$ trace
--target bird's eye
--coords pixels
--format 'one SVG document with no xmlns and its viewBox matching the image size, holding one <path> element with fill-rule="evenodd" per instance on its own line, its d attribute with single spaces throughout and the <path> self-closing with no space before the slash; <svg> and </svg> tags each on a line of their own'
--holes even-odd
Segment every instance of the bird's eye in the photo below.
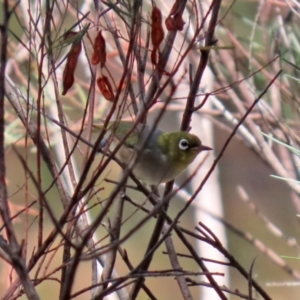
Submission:
<svg viewBox="0 0 300 300">
<path fill-rule="evenodd" d="M 190 145 L 188 141 L 185 139 L 181 139 L 179 142 L 179 148 L 182 150 L 186 150 L 188 149 Z"/>
</svg>

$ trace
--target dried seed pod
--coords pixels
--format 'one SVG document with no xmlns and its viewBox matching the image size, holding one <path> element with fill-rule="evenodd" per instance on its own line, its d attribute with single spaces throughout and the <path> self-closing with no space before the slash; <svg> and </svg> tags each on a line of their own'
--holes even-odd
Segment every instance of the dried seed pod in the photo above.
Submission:
<svg viewBox="0 0 300 300">
<path fill-rule="evenodd" d="M 174 3 L 169 15 L 165 21 L 166 28 L 170 31 L 175 30 L 182 31 L 184 27 L 185 22 L 183 21 L 182 16 L 179 10 L 180 8 L 180 0 L 176 0 L 175 3 Z"/>
<path fill-rule="evenodd" d="M 151 27 L 152 25 L 151 36 L 153 46 L 158 48 L 161 43 L 162 42 L 164 37 L 164 33 L 162 25 L 162 15 L 160 10 L 155 6 L 154 5 L 152 12 L 151 18 L 152 22 Z"/>
<path fill-rule="evenodd" d="M 178 11 L 180 7 L 180 0 L 176 0 L 172 7 L 171 11 L 170 12 L 169 16 L 176 15 L 174 14 L 178 13 Z"/>
<path fill-rule="evenodd" d="M 152 43 L 154 47 L 158 48 L 161 43 L 163 40 L 164 36 L 164 32 L 162 28 L 152 28 L 152 32 L 151 35 L 152 39 Z"/>
<path fill-rule="evenodd" d="M 162 23 L 162 15 L 160 10 L 155 6 L 153 6 L 151 17 L 152 22 L 152 26 L 159 25 Z"/>
<path fill-rule="evenodd" d="M 97 80 L 97 84 L 99 88 L 99 89 L 103 95 L 105 99 L 109 101 L 113 101 L 114 100 L 114 96 L 112 87 L 107 77 L 105 76 L 101 77 L 100 76 Z"/>
<path fill-rule="evenodd" d="M 106 60 L 106 44 L 104 39 L 102 35 L 102 31 L 99 31 L 95 39 L 94 46 L 94 52 L 92 56 L 91 63 L 94 65 L 98 64 L 100 61 L 100 65 L 102 69 L 103 68 L 105 64 Z"/>
<path fill-rule="evenodd" d="M 67 63 L 67 65 L 65 67 L 63 74 L 63 88 L 62 95 L 66 95 L 67 91 L 71 88 L 74 82 L 74 68 L 70 68 Z"/>
<path fill-rule="evenodd" d="M 170 16 L 166 18 L 165 23 L 167 30 L 172 31 L 177 29 L 176 26 L 174 19 L 172 16 Z"/>
<path fill-rule="evenodd" d="M 181 14 L 177 13 L 179 14 L 174 15 L 174 20 L 176 25 L 176 29 L 179 31 L 182 31 L 184 27 L 185 22 L 183 20 Z"/>
<path fill-rule="evenodd" d="M 72 86 L 74 82 L 74 73 L 77 65 L 79 54 L 80 56 L 82 45 L 81 47 L 81 42 L 82 41 L 78 40 L 73 43 L 71 48 L 67 56 L 67 61 L 64 69 L 63 76 L 63 88 L 62 95 L 65 95 L 67 92 Z M 70 32 L 74 35 L 78 33 L 72 32 Z M 70 33 L 68 33 L 68 38 L 70 37 Z"/>
</svg>

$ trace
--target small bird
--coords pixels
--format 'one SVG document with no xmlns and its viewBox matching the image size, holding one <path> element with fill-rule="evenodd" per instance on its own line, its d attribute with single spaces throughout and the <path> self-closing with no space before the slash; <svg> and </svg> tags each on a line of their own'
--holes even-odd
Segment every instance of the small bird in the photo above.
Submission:
<svg viewBox="0 0 300 300">
<path fill-rule="evenodd" d="M 151 133 L 152 127 L 142 124 L 138 124 L 134 130 L 129 135 L 118 151 L 116 156 L 124 165 L 128 165 L 132 159 L 137 159 L 133 169 L 133 173 L 138 179 L 147 184 L 156 185 L 173 180 L 175 178 L 187 168 L 201 151 L 213 150 L 210 147 L 202 145 L 201 140 L 196 136 L 187 132 L 180 131 L 170 132 L 166 132 L 156 129 Z M 110 122 L 108 130 L 112 137 L 112 146 L 115 147 L 133 127 L 134 123 L 130 121 L 120 121 L 118 122 Z M 93 125 L 97 129 L 103 129 L 103 125 Z"/>
</svg>

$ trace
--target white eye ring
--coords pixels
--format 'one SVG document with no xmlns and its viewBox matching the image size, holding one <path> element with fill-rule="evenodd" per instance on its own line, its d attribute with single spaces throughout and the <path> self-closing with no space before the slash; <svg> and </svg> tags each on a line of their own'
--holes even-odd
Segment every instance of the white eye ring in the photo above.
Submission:
<svg viewBox="0 0 300 300">
<path fill-rule="evenodd" d="M 183 150 L 187 150 L 190 146 L 189 142 L 187 142 L 189 141 L 185 139 L 181 139 L 179 142 L 178 147 L 179 145 L 179 149 Z"/>
</svg>

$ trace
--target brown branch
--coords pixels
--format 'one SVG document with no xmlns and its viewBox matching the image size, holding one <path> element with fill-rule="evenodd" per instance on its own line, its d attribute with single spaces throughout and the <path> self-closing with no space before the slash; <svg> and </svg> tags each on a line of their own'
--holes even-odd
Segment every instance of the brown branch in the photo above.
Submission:
<svg viewBox="0 0 300 300">
<path fill-rule="evenodd" d="M 194 105 L 199 88 L 201 84 L 201 80 L 207 65 L 209 59 L 210 47 L 215 44 L 214 34 L 218 19 L 219 9 L 220 11 L 221 0 L 214 0 L 209 8 L 208 13 L 212 12 L 208 28 L 208 32 L 206 34 L 205 43 L 205 47 L 209 48 L 206 50 L 201 49 L 200 51 L 201 55 L 199 63 L 193 80 L 191 83 L 190 91 L 188 96 L 182 120 L 181 126 L 181 130 L 186 131 L 189 127 L 190 122 L 192 114 L 194 110 Z"/>
</svg>

